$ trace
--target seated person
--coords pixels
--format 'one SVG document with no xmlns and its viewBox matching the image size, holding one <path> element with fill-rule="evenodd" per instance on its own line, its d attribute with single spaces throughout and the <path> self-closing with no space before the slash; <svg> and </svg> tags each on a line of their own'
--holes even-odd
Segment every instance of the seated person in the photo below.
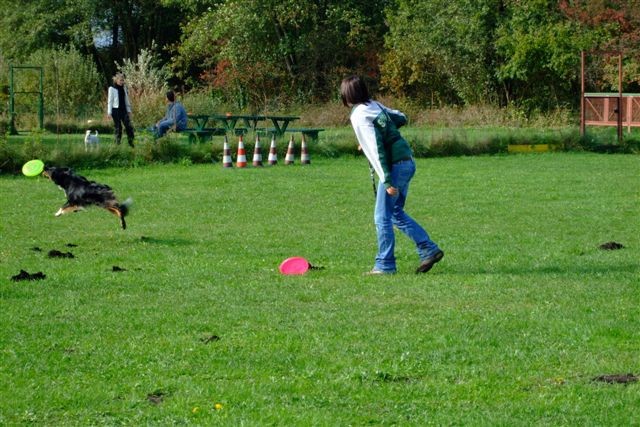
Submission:
<svg viewBox="0 0 640 427">
<path fill-rule="evenodd" d="M 176 131 L 180 131 L 186 129 L 187 125 L 187 113 L 186 111 L 180 102 L 175 101 L 175 93 L 171 90 L 166 93 L 167 110 L 165 116 L 151 128 L 156 138 L 164 136 L 167 131 L 172 128 Z"/>
</svg>

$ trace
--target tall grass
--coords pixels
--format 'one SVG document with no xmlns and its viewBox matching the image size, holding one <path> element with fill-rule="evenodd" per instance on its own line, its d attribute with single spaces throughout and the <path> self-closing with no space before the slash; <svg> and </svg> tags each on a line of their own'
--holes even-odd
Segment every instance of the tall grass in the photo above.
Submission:
<svg viewBox="0 0 640 427">
<path fill-rule="evenodd" d="M 403 98 L 383 97 L 379 100 L 392 108 L 400 109 L 408 116 L 410 125 L 431 128 L 501 127 L 516 128 L 546 128 L 555 129 L 574 126 L 579 122 L 578 112 L 568 109 L 558 109 L 546 112 L 526 113 L 512 106 L 504 108 L 488 105 L 478 105 L 459 107 L 426 108 L 410 99 Z M 196 114 L 223 114 L 227 112 L 259 114 L 287 114 L 300 116 L 299 125 L 311 127 L 340 127 L 348 125 L 349 110 L 337 99 L 325 103 L 309 104 L 287 104 L 274 101 L 260 109 L 242 110 L 217 98 L 211 92 L 205 89 L 184 92 L 175 87 L 178 100 L 184 104 L 188 112 Z M 165 88 L 153 90 L 146 90 L 140 95 L 132 93 L 135 126 L 145 127 L 155 122 L 165 113 Z M 84 107 L 85 114 L 80 117 L 67 116 L 44 116 L 48 129 L 55 129 L 55 124 L 65 129 L 70 129 L 74 122 L 79 130 L 86 129 L 86 122 L 89 118 L 93 123 L 111 127 L 112 123 L 106 117 L 106 91 L 102 103 L 98 102 Z M 34 108 L 30 114 L 24 114 L 24 119 L 30 122 L 20 130 L 35 129 L 37 120 Z"/>
<path fill-rule="evenodd" d="M 110 184 L 122 198 L 132 196 L 135 202 L 127 231 L 119 230 L 117 218 L 100 209 L 53 218 L 64 195 L 44 178 L 0 177 L 3 211 L 0 250 L 0 425 L 366 425 L 633 425 L 640 402 L 639 384 L 605 384 L 592 379 L 602 374 L 639 373 L 640 330 L 638 264 L 640 258 L 638 157 L 581 153 L 420 159 L 407 206 L 447 254 L 428 275 L 413 275 L 418 259 L 408 239 L 397 237 L 398 275 L 374 278 L 361 274 L 371 267 L 375 250 L 371 189 L 365 160 L 313 158 L 310 166 L 223 169 L 218 165 L 174 165 L 80 170 L 89 178 Z M 301 255 L 323 268 L 299 277 L 281 277 L 276 268 L 285 256 Z M 22 269 L 47 275 L 45 280 L 16 282 L 9 280 Z M 597 245 L 611 240 L 624 244 L 624 250 L 602 251 Z M 74 253 L 75 258 L 47 258 L 51 249 Z"/>
</svg>

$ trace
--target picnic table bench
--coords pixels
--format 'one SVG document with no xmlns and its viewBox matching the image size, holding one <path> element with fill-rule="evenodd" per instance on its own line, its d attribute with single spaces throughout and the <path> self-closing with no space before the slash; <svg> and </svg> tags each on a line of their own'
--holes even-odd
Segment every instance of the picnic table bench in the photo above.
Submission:
<svg viewBox="0 0 640 427">
<path fill-rule="evenodd" d="M 315 128 L 291 128 L 284 131 L 287 132 L 296 133 L 300 133 L 305 136 L 305 139 L 309 139 L 313 141 L 317 141 L 318 139 L 318 134 L 324 130 L 325 129 Z M 271 132 L 271 129 L 268 129 L 269 132 Z"/>
<path fill-rule="evenodd" d="M 223 135 L 226 133 L 225 129 L 219 128 L 204 128 L 200 129 L 194 128 L 187 128 L 177 132 L 187 134 L 189 138 L 189 142 L 192 143 L 203 141 L 209 139 L 214 135 Z"/>
<path fill-rule="evenodd" d="M 223 128 L 226 132 L 245 133 L 248 128 L 256 132 L 258 128 L 258 122 L 265 121 L 270 121 L 272 125 L 272 132 L 281 137 L 287 130 L 288 126 L 291 122 L 299 119 L 298 116 L 264 115 L 242 114 L 231 114 L 188 114 L 188 119 L 195 122 L 195 131 L 205 131 L 207 125 L 210 121 L 216 124 L 220 124 L 219 128 Z M 236 128 L 238 121 L 243 121 L 246 128 Z"/>
<path fill-rule="evenodd" d="M 294 133 L 300 133 L 306 137 L 304 138 L 313 141 L 317 141 L 320 132 L 325 130 L 322 128 L 288 128 L 283 132 Z M 262 130 L 268 134 L 274 134 L 278 135 L 276 128 L 266 128 Z"/>
</svg>

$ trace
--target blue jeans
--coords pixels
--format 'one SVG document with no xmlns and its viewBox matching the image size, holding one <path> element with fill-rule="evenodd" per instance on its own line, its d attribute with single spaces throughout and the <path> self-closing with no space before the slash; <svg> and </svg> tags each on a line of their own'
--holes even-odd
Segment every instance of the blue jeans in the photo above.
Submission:
<svg viewBox="0 0 640 427">
<path fill-rule="evenodd" d="M 165 135 L 166 133 L 174 124 L 173 120 L 161 120 L 158 124 L 153 126 L 152 130 L 154 133 L 155 138 L 159 138 Z"/>
<path fill-rule="evenodd" d="M 394 225 L 414 242 L 421 261 L 425 260 L 439 251 L 437 244 L 432 241 L 424 228 L 408 215 L 404 210 L 410 182 L 414 175 L 416 168 L 413 160 L 405 160 L 393 164 L 391 174 L 393 186 L 398 189 L 398 193 L 395 197 L 387 194 L 384 183 L 379 183 L 377 193 L 374 220 L 377 229 L 378 251 L 375 262 L 375 269 L 387 272 L 396 272 L 396 263 L 394 252 L 395 244 Z"/>
</svg>

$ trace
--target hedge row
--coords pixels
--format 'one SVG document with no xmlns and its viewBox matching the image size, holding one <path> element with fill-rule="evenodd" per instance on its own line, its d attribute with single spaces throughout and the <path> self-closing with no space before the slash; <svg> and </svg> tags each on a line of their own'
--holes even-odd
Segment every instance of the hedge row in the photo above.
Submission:
<svg viewBox="0 0 640 427">
<path fill-rule="evenodd" d="M 186 164 L 220 162 L 223 155 L 222 137 L 195 144 L 189 143 L 187 135 L 173 134 L 155 141 L 148 132 L 139 132 L 136 137 L 136 148 L 131 150 L 124 142 L 120 147 L 112 143 L 111 130 L 107 129 L 101 135 L 100 149 L 86 151 L 80 134 L 63 136 L 44 133 L 26 137 L 11 137 L 0 133 L 0 173 L 18 174 L 23 164 L 30 159 L 39 158 L 49 164 L 65 165 L 76 168 L 133 167 L 154 163 L 182 163 Z M 494 155 L 508 152 L 508 146 L 515 144 L 547 144 L 556 151 L 585 151 L 631 153 L 640 153 L 640 137 L 628 137 L 622 145 L 607 143 L 592 137 L 581 137 L 577 131 L 560 133 L 520 136 L 508 133 L 498 134 L 472 139 L 453 132 L 435 136 L 427 132 L 408 132 L 406 138 L 418 158 L 456 156 Z M 310 156 L 332 157 L 361 155 L 358 150 L 351 131 L 346 129 L 329 132 L 316 143 L 307 143 Z M 278 142 L 278 158 L 284 160 L 287 148 L 286 139 Z M 251 161 L 254 145 L 247 137 L 245 144 L 248 160 Z M 262 142 L 263 162 L 267 160 L 269 144 Z M 300 144 L 297 140 L 295 157 L 299 158 Z M 236 141 L 232 141 L 233 154 L 234 160 Z"/>
</svg>

